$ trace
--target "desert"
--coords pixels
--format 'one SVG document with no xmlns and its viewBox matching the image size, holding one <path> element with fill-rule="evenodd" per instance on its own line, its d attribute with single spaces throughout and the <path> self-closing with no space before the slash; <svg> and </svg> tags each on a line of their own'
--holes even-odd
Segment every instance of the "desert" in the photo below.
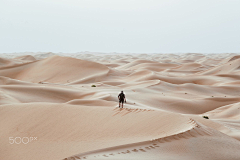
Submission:
<svg viewBox="0 0 240 160">
<path fill-rule="evenodd" d="M 240 75 L 240 55 L 232 53 L 216 54 L 187 53 L 181 54 L 144 54 L 100 53 L 84 52 L 71 54 L 63 53 L 25 53 L 0 54 L 0 143 L 0 160 L 49 160 L 108 159 L 112 160 L 123 159 L 176 159 L 181 160 L 223 159 L 240 160 Z M 127 98 L 123 108 L 119 108 L 118 95 L 123 90 Z"/>
</svg>

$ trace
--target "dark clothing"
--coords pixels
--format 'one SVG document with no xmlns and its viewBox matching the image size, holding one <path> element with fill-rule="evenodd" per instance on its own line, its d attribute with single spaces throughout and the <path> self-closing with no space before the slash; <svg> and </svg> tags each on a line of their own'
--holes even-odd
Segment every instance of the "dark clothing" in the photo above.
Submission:
<svg viewBox="0 0 240 160">
<path fill-rule="evenodd" d="M 119 103 L 124 103 L 125 95 L 124 93 L 120 93 L 118 96 L 119 100 Z"/>
<path fill-rule="evenodd" d="M 119 103 L 124 103 L 124 100 L 119 100 Z"/>
</svg>

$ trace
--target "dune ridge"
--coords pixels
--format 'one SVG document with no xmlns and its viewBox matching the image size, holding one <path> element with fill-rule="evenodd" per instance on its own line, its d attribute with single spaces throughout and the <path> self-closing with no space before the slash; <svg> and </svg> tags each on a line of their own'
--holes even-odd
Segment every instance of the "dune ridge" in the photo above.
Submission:
<svg viewBox="0 0 240 160">
<path fill-rule="evenodd" d="M 206 141 L 206 139 L 214 139 L 218 144 L 217 139 L 219 137 L 224 138 L 230 141 L 231 145 L 235 145 L 239 147 L 237 141 L 226 136 L 215 130 L 210 129 L 207 127 L 199 123 L 192 119 L 188 122 L 192 124 L 192 128 L 183 132 L 161 138 L 153 139 L 149 141 L 145 141 L 121 146 L 114 147 L 93 151 L 72 156 L 63 160 L 74 159 L 107 159 L 107 157 L 111 159 L 158 159 L 159 155 L 167 159 L 172 159 L 172 157 L 175 153 L 168 154 L 172 151 L 164 152 L 160 150 L 165 150 L 169 147 L 163 143 L 170 143 L 171 148 L 178 148 L 178 152 L 182 153 L 178 155 L 178 159 L 206 159 L 210 154 L 212 158 L 217 159 L 237 159 L 238 156 L 233 155 L 229 154 L 217 154 L 213 153 L 201 154 L 197 157 L 194 155 L 188 154 L 190 155 L 184 155 L 181 151 L 179 143 L 175 143 L 177 140 L 182 142 L 192 139 L 190 140 L 196 141 L 200 140 L 202 141 Z M 140 152 L 140 155 L 137 156 L 137 154 L 133 155 L 130 153 L 137 153 Z M 186 143 L 183 147 L 190 147 Z M 197 148 L 199 153 L 202 148 Z M 147 153 L 151 151 L 153 153 Z M 190 146 L 193 147 L 195 146 Z"/>
</svg>

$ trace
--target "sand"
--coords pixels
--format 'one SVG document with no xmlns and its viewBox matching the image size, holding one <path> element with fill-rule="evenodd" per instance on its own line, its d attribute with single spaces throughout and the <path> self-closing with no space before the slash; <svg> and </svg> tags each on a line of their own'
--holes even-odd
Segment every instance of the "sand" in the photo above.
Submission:
<svg viewBox="0 0 240 160">
<path fill-rule="evenodd" d="M 0 54 L 0 152 L 0 160 L 49 160 L 108 159 L 112 160 L 139 159 L 158 159 L 199 160 L 206 159 L 213 160 L 217 159 L 230 160 L 240 160 L 240 54 L 198 54 L 194 53 L 182 54 L 139 54 L 95 53 L 85 52 L 76 54 L 52 53 L 28 53 Z M 125 91 L 127 102 L 122 109 L 118 108 L 118 101 L 117 97 L 121 90 Z M 202 118 L 206 115 L 209 119 Z"/>
</svg>

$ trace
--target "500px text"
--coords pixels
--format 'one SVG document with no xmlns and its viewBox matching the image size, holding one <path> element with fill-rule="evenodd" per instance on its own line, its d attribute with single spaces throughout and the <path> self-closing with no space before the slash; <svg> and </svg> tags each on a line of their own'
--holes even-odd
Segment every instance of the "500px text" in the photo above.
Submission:
<svg viewBox="0 0 240 160">
<path fill-rule="evenodd" d="M 33 141 L 36 141 L 37 139 L 37 137 L 9 137 L 9 143 L 12 144 L 19 144 L 24 143 L 22 144 L 27 144 Z"/>
</svg>

